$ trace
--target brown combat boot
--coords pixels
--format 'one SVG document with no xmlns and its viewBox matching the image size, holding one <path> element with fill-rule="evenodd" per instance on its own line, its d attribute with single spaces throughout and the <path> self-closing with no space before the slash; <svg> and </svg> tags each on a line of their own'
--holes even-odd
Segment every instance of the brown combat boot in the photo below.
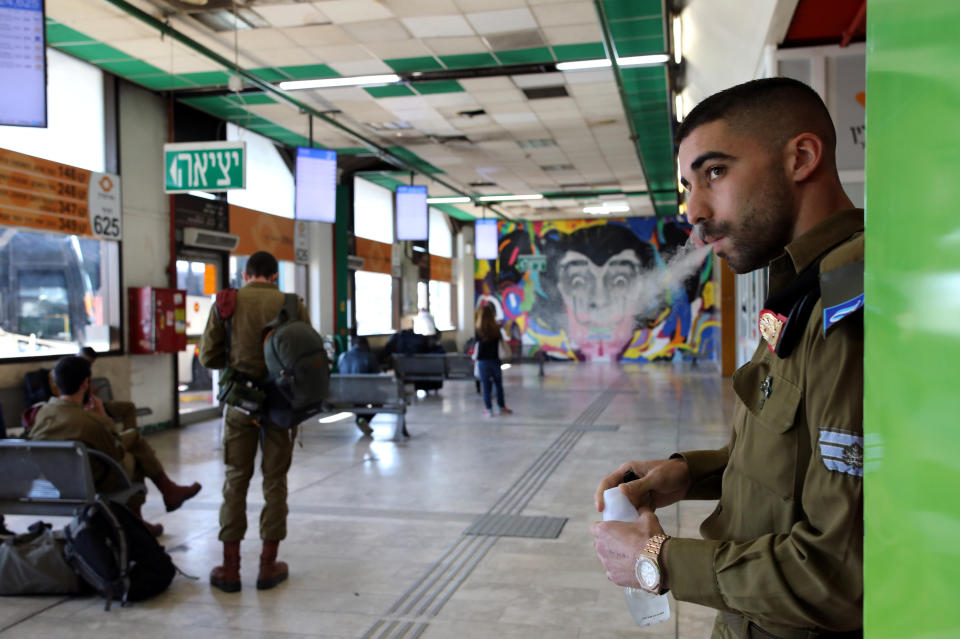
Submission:
<svg viewBox="0 0 960 639">
<path fill-rule="evenodd" d="M 287 579 L 289 574 L 288 565 L 284 562 L 280 561 L 276 561 L 278 549 L 279 541 L 264 540 L 260 560 L 260 567 L 258 577 L 256 584 L 257 589 L 264 590 L 270 589 Z"/>
<path fill-rule="evenodd" d="M 201 490 L 202 486 L 196 482 L 190 485 L 179 485 L 174 482 L 163 472 L 159 475 L 151 478 L 154 483 L 162 495 L 167 512 L 171 512 L 176 510 L 187 500 L 195 496 Z"/>
<path fill-rule="evenodd" d="M 210 574 L 210 584 L 227 593 L 239 592 L 242 586 L 239 572 L 240 566 L 240 541 L 228 542 L 223 542 L 223 565 L 218 566 L 213 569 Z"/>
<path fill-rule="evenodd" d="M 145 526 L 152 536 L 157 537 L 161 536 L 164 532 L 164 528 L 162 524 L 155 524 L 148 522 L 143 518 L 141 510 L 142 506 L 129 507 L 132 514 L 142 521 Z"/>
</svg>

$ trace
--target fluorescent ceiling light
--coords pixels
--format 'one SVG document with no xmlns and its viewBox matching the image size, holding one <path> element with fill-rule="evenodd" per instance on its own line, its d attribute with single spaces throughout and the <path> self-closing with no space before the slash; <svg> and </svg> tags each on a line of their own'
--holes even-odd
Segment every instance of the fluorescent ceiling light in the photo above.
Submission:
<svg viewBox="0 0 960 639">
<path fill-rule="evenodd" d="M 543 195 L 538 193 L 536 194 L 508 195 L 498 195 L 482 196 L 478 198 L 478 201 L 486 202 L 499 201 L 539 200 L 543 199 Z"/>
<path fill-rule="evenodd" d="M 682 122 L 684 115 L 684 102 L 682 94 L 678 93 L 675 96 L 675 118 L 677 122 Z"/>
<path fill-rule="evenodd" d="M 353 416 L 353 414 L 349 412 L 342 412 L 326 417 L 320 419 L 318 423 L 331 423 L 344 420 L 349 418 Z"/>
<path fill-rule="evenodd" d="M 215 194 L 203 191 L 188 191 L 187 194 L 209 200 L 217 200 L 217 196 Z"/>
<path fill-rule="evenodd" d="M 669 59 L 668 54 L 651 54 L 653 55 L 636 56 L 617 58 L 618 66 L 622 67 L 643 66 L 649 66 L 666 63 Z M 611 67 L 610 59 L 604 58 L 600 59 L 584 60 L 568 62 L 561 62 L 556 64 L 557 71 L 567 71 L 593 69 L 597 69 Z"/>
<path fill-rule="evenodd" d="M 297 90 L 367 85 L 377 85 L 397 83 L 401 80 L 400 76 L 393 74 L 345 77 L 307 80 L 287 81 L 279 83 L 279 87 L 284 90 Z"/>
<path fill-rule="evenodd" d="M 630 211 L 630 207 L 625 204 L 617 203 L 615 204 L 605 204 L 598 206 L 587 206 L 582 209 L 584 213 L 600 215 L 603 215 L 615 213 L 624 213 Z"/>
<path fill-rule="evenodd" d="M 682 19 L 679 14 L 673 17 L 672 25 L 673 37 L 673 46 L 674 60 L 676 64 L 680 64 L 682 59 Z"/>
<path fill-rule="evenodd" d="M 444 204 L 467 203 L 471 201 L 471 198 L 466 196 L 448 196 L 446 197 L 433 197 L 426 200 L 427 204 Z"/>
</svg>

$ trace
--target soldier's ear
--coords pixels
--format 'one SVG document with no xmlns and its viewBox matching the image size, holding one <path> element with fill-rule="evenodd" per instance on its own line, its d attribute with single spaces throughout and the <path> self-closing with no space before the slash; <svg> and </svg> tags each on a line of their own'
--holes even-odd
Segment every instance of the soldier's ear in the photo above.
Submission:
<svg viewBox="0 0 960 639">
<path fill-rule="evenodd" d="M 270 278 L 270 282 L 273 283 L 277 283 L 279 277 L 279 273 L 274 273 Z"/>
</svg>

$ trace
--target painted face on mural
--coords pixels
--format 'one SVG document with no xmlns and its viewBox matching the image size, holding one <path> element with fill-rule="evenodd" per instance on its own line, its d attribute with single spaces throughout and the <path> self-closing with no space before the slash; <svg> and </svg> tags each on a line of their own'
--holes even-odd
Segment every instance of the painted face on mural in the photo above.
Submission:
<svg viewBox="0 0 960 639">
<path fill-rule="evenodd" d="M 683 184 L 687 190 L 687 218 L 700 228 L 703 240 L 712 244 L 715 252 L 737 273 L 745 273 L 764 266 L 781 253 L 791 238 L 796 206 L 794 193 L 784 171 L 782 157 L 757 140 L 735 132 L 722 119 L 697 127 L 681 142 L 678 156 Z"/>
<path fill-rule="evenodd" d="M 560 260 L 557 285 L 565 305 L 577 323 L 586 326 L 614 326 L 631 320 L 634 312 L 634 301 L 639 298 L 640 275 L 642 270 L 642 263 L 633 249 L 626 249 L 609 258 L 603 265 L 596 265 L 586 255 L 570 249 Z"/>
</svg>

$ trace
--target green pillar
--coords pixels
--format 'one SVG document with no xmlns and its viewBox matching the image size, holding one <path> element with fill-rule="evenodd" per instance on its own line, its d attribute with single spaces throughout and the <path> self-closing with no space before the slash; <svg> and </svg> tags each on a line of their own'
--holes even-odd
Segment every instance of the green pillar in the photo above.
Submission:
<svg viewBox="0 0 960 639">
<path fill-rule="evenodd" d="M 866 638 L 960 638 L 960 511 L 960 267 L 960 223 L 956 212 L 960 202 L 960 124 L 960 45 L 956 34 L 960 26 L 960 4 L 953 0 L 906 2 L 899 0 L 869 0 L 867 48 L 866 228 L 864 425 L 865 433 L 865 632 Z"/>
<path fill-rule="evenodd" d="M 349 253 L 348 240 L 348 222 L 350 218 L 350 207 L 352 200 L 352 184 L 337 185 L 336 198 L 336 219 L 334 231 L 334 240 L 335 248 L 334 252 L 336 301 L 335 318 L 335 336 L 347 336 L 348 267 L 348 257 Z"/>
</svg>

